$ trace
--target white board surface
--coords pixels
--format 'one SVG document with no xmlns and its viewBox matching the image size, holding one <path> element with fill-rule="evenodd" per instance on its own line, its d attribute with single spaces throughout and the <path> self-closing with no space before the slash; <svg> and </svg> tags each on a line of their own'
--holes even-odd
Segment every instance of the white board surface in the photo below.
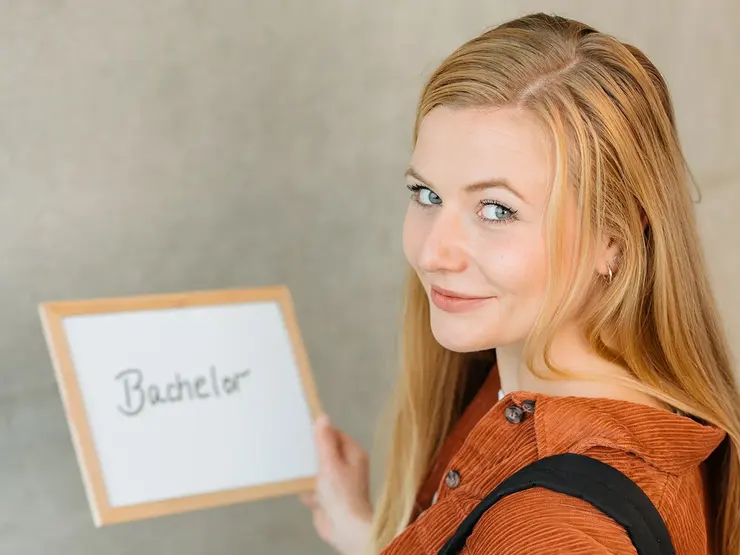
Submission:
<svg viewBox="0 0 740 555">
<path fill-rule="evenodd" d="M 313 477 L 318 469 L 313 439 L 311 410 L 301 380 L 301 374 L 280 302 L 269 300 L 265 301 L 70 315 L 61 319 L 86 418 L 110 509 Z"/>
</svg>

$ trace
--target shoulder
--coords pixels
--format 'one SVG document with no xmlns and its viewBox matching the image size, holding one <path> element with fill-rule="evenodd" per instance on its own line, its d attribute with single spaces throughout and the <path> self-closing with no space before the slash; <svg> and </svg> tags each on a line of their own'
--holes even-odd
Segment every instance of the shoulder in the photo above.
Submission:
<svg viewBox="0 0 740 555">
<path fill-rule="evenodd" d="M 531 555 L 557 553 L 584 555 L 635 554 L 636 550 L 624 527 L 589 503 L 579 498 L 538 487 L 505 496 L 490 508 L 479 521 L 468 541 L 470 555 L 502 555 L 524 549 Z M 663 472 L 631 453 L 618 449 L 597 447 L 588 450 L 584 453 L 617 469 L 630 478 L 647 496 L 659 511 L 667 527 L 677 550 L 705 549 L 709 538 L 706 524 L 709 512 L 706 502 L 702 467 L 698 467 L 679 475 Z"/>
<path fill-rule="evenodd" d="M 533 488 L 504 497 L 490 508 L 477 524 L 467 544 L 470 555 L 502 555 L 522 551 L 530 555 L 560 553 L 575 555 L 606 555 L 635 553 L 635 549 L 624 528 L 587 502 L 582 500 L 542 488 Z"/>
<path fill-rule="evenodd" d="M 632 480 L 647 496 L 660 513 L 679 552 L 701 552 L 706 543 L 707 506 L 701 465 L 723 439 L 724 432 L 663 409 L 610 399 L 554 397 L 526 392 L 516 392 L 506 396 L 480 421 L 448 466 L 464 478 L 463 486 L 453 491 L 447 491 L 443 482 L 439 499 L 442 506 L 430 509 L 429 518 L 419 525 L 420 537 L 431 538 L 431 524 L 441 520 L 464 517 L 503 480 L 515 470 L 539 459 L 566 453 L 587 455 L 615 468 Z M 470 555 L 506 554 L 523 550 L 532 553 L 612 554 L 635 553 L 635 549 L 625 529 L 611 518 L 586 501 L 542 488 L 536 487 L 505 497 L 487 510 L 467 540 Z M 506 411 L 518 412 L 520 418 L 510 419 Z"/>
</svg>

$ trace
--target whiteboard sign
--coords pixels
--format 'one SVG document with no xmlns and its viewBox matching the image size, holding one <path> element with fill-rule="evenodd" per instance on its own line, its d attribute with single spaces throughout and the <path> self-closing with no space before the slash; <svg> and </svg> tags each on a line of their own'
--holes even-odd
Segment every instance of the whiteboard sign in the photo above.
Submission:
<svg viewBox="0 0 740 555">
<path fill-rule="evenodd" d="M 215 291 L 110 299 L 42 303 L 39 309 L 94 520 L 97 526 L 312 490 L 318 465 L 312 433 L 313 420 L 321 409 L 287 288 L 282 287 Z"/>
</svg>

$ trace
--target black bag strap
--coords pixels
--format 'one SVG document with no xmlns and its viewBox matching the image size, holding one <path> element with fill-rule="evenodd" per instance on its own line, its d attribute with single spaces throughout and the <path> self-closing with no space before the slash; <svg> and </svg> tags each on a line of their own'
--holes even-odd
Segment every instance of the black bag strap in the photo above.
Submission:
<svg viewBox="0 0 740 555">
<path fill-rule="evenodd" d="M 439 552 L 439 555 L 455 555 L 463 548 L 475 525 L 489 508 L 505 496 L 534 487 L 541 487 L 578 498 L 588 502 L 625 528 L 639 555 L 676 555 L 669 534 L 660 514 L 642 489 L 620 471 L 600 461 L 584 455 L 566 453 L 543 458 L 521 469 L 506 479 L 479 503 L 465 519 Z"/>
</svg>

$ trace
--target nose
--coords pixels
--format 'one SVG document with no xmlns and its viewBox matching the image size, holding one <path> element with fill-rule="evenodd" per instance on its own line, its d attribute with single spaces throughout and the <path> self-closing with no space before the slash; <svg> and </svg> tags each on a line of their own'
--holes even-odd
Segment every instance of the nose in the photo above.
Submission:
<svg viewBox="0 0 740 555">
<path fill-rule="evenodd" d="M 462 219 L 450 210 L 446 211 L 442 209 L 438 213 L 422 246 L 419 262 L 420 269 L 427 273 L 442 272 L 462 272 L 467 268 L 468 260 L 466 253 L 466 236 Z"/>
</svg>

